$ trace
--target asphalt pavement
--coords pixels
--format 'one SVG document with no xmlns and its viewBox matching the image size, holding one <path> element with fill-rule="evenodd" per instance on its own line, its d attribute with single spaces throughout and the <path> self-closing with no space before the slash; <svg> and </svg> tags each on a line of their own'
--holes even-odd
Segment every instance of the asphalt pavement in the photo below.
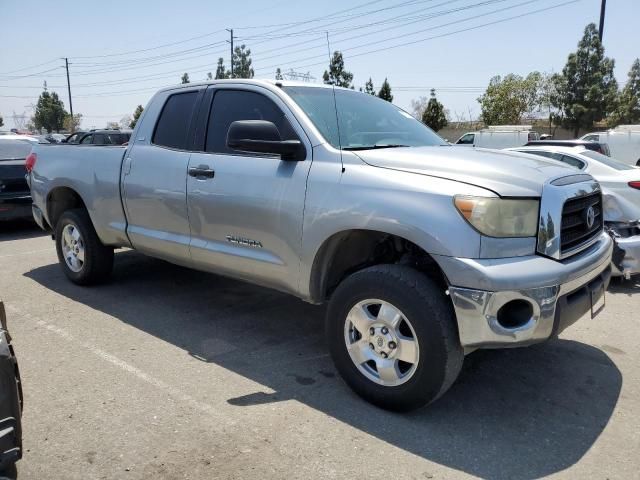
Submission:
<svg viewBox="0 0 640 480">
<path fill-rule="evenodd" d="M 310 305 L 284 294 L 217 276 L 185 269 L 126 250 L 117 251 L 112 282 L 91 288 L 72 285 L 61 272 L 51 238 L 29 224 L 0 224 L 0 298 L 5 302 L 25 389 L 24 456 L 18 465 L 18 479 L 354 479 L 458 479 L 462 478 L 529 479 L 544 477 L 580 479 L 640 479 L 640 281 L 615 282 L 607 293 L 605 310 L 595 319 L 585 318 L 564 332 L 560 339 L 523 349 L 474 352 L 466 358 L 462 374 L 452 389 L 435 404 L 409 414 L 392 414 L 367 404 L 354 395 L 336 374 L 323 340 L 323 307 Z"/>
</svg>

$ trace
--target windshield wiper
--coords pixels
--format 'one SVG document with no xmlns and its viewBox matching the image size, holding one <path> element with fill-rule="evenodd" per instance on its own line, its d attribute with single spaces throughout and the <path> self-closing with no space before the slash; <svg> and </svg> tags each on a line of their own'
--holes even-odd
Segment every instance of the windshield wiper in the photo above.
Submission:
<svg viewBox="0 0 640 480">
<path fill-rule="evenodd" d="M 410 147 L 409 145 L 399 144 L 384 144 L 382 145 L 359 146 L 357 147 L 344 147 L 343 150 L 350 151 L 368 150 L 373 149 L 395 148 L 404 147 Z"/>
</svg>

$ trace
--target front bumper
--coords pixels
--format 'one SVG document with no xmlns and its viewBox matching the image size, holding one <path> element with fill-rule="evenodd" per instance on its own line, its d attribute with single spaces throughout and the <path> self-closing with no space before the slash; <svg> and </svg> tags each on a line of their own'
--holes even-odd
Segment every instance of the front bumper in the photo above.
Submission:
<svg viewBox="0 0 640 480">
<path fill-rule="evenodd" d="M 640 235 L 637 235 L 625 238 L 617 237 L 614 240 L 617 246 L 624 251 L 624 255 L 619 263 L 613 262 L 612 265 L 613 266 L 612 273 L 615 276 L 623 276 L 628 279 L 631 275 L 640 274 Z"/>
<path fill-rule="evenodd" d="M 457 318 L 461 345 L 467 349 L 484 348 L 498 348 L 522 346 L 543 341 L 557 334 L 591 310 L 591 293 L 607 287 L 611 276 L 611 260 L 613 243 L 608 234 L 603 233 L 594 244 L 582 252 L 561 262 L 540 256 L 532 256 L 501 259 L 463 259 L 451 257 L 434 256 L 452 285 L 449 290 Z M 501 308 L 512 301 L 524 307 L 525 314 L 509 326 L 499 314 Z"/>
</svg>

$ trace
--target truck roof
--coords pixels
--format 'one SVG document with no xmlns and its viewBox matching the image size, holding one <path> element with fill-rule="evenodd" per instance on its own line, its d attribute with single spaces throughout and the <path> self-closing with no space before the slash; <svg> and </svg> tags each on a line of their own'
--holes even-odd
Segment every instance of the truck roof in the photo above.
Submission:
<svg viewBox="0 0 640 480">
<path fill-rule="evenodd" d="M 291 87 L 296 86 L 318 88 L 332 88 L 332 85 L 320 83 L 315 83 L 298 81 L 263 79 L 246 79 L 235 78 L 231 79 L 220 79 L 194 83 L 171 85 L 158 90 L 158 92 L 162 92 L 177 89 L 212 85 L 227 84 L 235 84 L 258 85 L 270 87 L 279 86 Z M 353 91 L 353 90 L 342 87 L 334 87 L 338 89 Z"/>
</svg>

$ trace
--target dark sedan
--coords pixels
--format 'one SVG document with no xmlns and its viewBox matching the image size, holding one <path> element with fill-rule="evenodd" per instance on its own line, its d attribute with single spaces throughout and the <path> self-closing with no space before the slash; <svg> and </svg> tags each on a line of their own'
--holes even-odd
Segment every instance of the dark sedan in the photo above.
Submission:
<svg viewBox="0 0 640 480">
<path fill-rule="evenodd" d="M 0 139 L 0 221 L 5 220 L 12 220 L 26 218 L 32 218 L 30 189 L 25 178 L 26 172 L 25 164 L 26 158 L 31 151 L 32 143 L 26 140 L 8 139 Z"/>
</svg>

